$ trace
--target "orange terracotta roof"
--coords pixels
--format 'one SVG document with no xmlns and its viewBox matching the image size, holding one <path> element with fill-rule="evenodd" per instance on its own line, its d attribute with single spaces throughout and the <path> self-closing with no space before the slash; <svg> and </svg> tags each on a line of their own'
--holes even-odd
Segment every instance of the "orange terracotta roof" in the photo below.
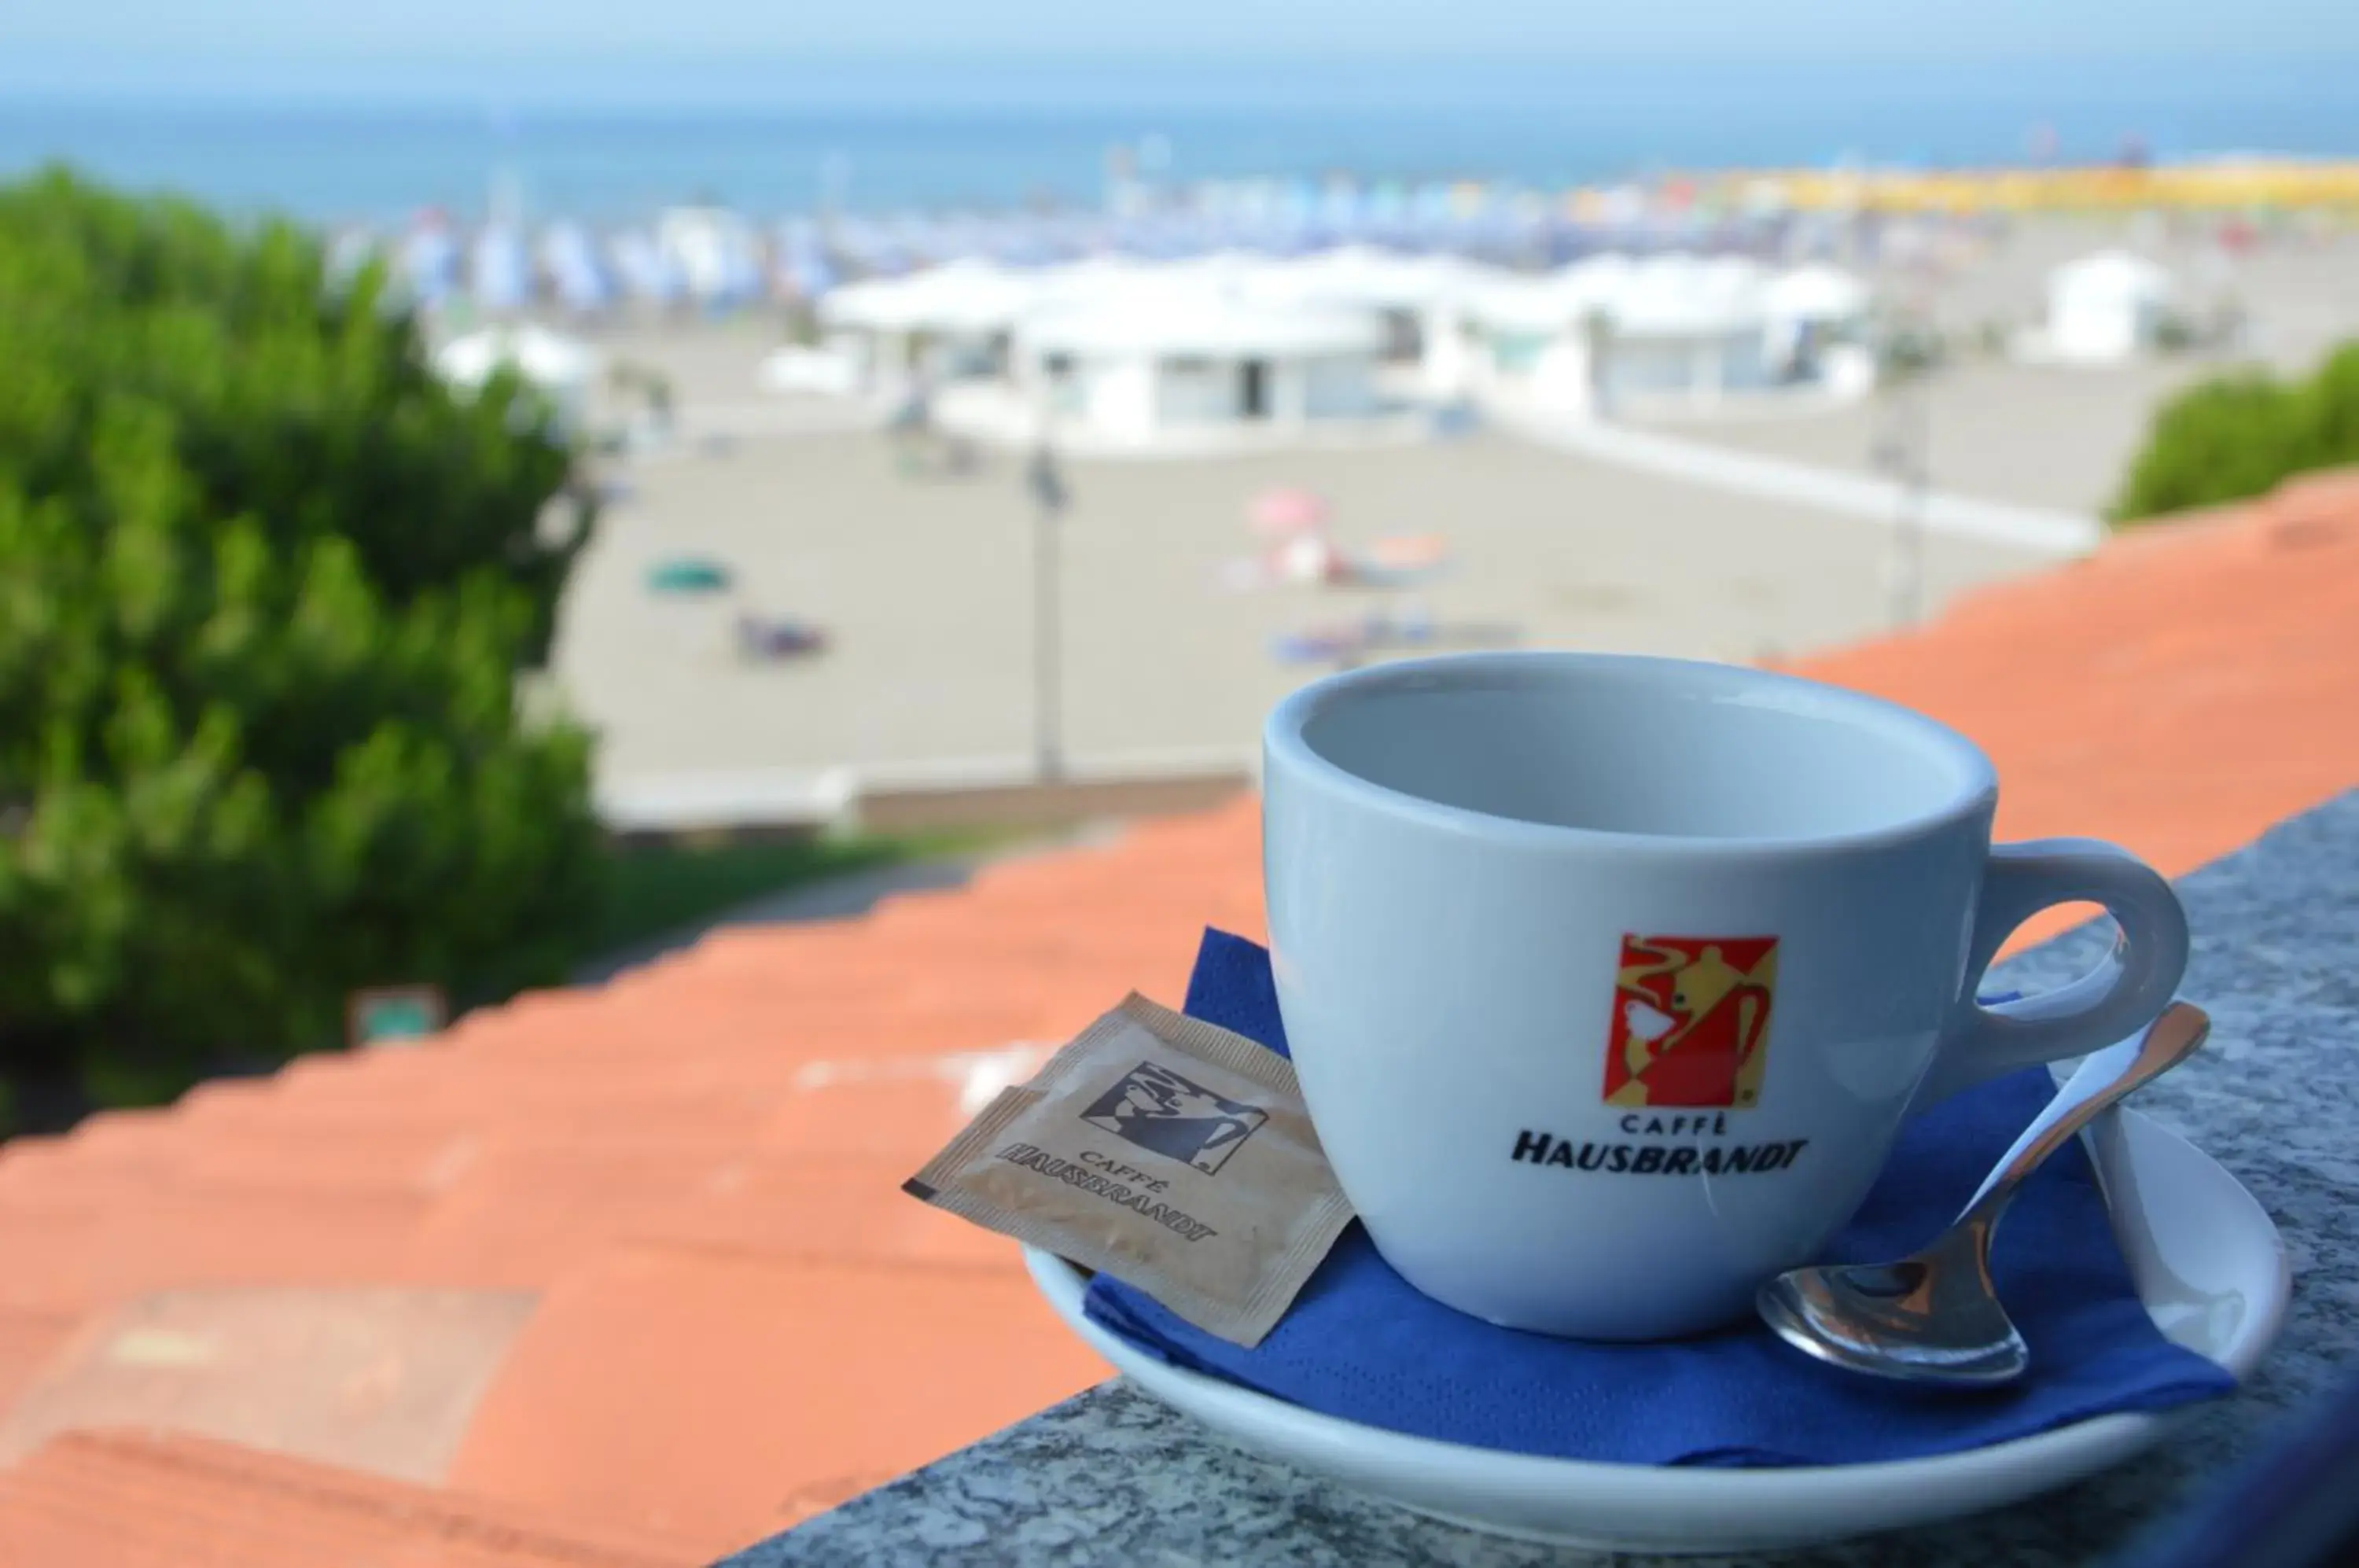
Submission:
<svg viewBox="0 0 2359 1568">
<path fill-rule="evenodd" d="M 692 1560 L 673 1548 L 584 1530 L 518 1506 L 384 1481 L 221 1443 L 160 1433 L 92 1432 L 62 1435 L 0 1479 L 0 1563 L 9 1568 L 180 1568 L 198 1563 L 234 1564 L 241 1568 L 686 1568 Z"/>
<path fill-rule="evenodd" d="M 671 1562 L 706 1561 L 1049 1403 L 1105 1375 L 1034 1300 L 1009 1246 L 901 1196 L 897 1184 L 990 1094 L 1130 987 L 1176 998 L 1202 924 L 1261 934 L 1256 809 L 1244 800 L 1203 815 L 1137 824 L 1117 843 L 993 865 L 963 889 L 896 897 L 868 917 L 823 926 L 732 928 L 602 986 L 532 996 L 466 1017 L 431 1042 L 303 1060 L 267 1080 L 207 1085 L 168 1111 L 107 1114 L 62 1138 L 19 1139 L 0 1153 L 0 1434 L 19 1432 L 31 1456 L 0 1475 L 0 1532 L 29 1562 L 180 1562 L 172 1530 L 231 1562 L 367 1561 L 395 1514 L 419 1523 L 442 1557 L 383 1550 L 385 1562 L 600 1562 L 581 1541 L 631 1536 Z M 2001 768 L 2004 835 L 2105 835 L 2176 874 L 2358 780 L 2359 650 L 2359 473 L 2309 479 L 2255 506 L 2143 529 L 2065 569 L 1980 593 L 1924 630 L 1810 660 L 1803 670 L 1924 708 L 1981 741 Z M 124 1323 L 190 1322 L 240 1292 L 328 1324 L 362 1292 L 402 1288 L 421 1299 L 521 1303 L 482 1381 L 437 1385 L 434 1431 L 403 1433 L 398 1389 L 463 1356 L 419 1354 L 353 1372 L 352 1398 L 375 1399 L 367 1444 L 316 1442 L 325 1395 L 277 1422 L 189 1395 L 158 1409 L 188 1436 L 158 1441 L 72 1435 L 77 1420 L 117 1421 L 158 1382 L 110 1370 Z M 280 1360 L 288 1388 L 352 1347 L 325 1340 Z M 537 1508 L 573 1535 L 497 1526 L 508 1507 Z M 311 1466 L 204 1439 L 234 1438 L 356 1468 Z M 106 1556 L 106 1530 L 146 1510 L 136 1530 Z M 400 1489 L 397 1469 L 447 1489 Z"/>
<path fill-rule="evenodd" d="M 2297 479 L 2263 503 L 2135 529 L 2080 562 L 1973 594 L 1925 631 L 1840 652 L 1802 666 L 1813 677 L 1873 691 L 1936 715 L 1979 742 L 1999 766 L 1999 835 L 2013 839 L 2079 834 L 2112 839 L 2174 876 L 2234 849 L 2265 826 L 2359 782 L 2359 728 L 2340 718 L 2359 712 L 2359 469 Z M 2074 917 L 2059 913 L 2027 926 L 2023 940 L 2051 933 Z"/>
</svg>

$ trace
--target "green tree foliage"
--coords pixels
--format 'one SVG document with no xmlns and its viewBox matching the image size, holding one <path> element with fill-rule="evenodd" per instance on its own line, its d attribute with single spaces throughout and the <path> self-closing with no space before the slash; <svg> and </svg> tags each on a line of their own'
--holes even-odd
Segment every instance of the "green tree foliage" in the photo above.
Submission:
<svg viewBox="0 0 2359 1568">
<path fill-rule="evenodd" d="M 284 224 L 237 232 L 185 203 L 124 201 L 55 173 L 0 195 L 0 1072 L 22 1083 L 70 1073 L 99 1045 L 168 1073 L 223 1051 L 275 1055 L 334 1041 L 351 987 L 431 980 L 480 995 L 558 976 L 598 902 L 599 842 L 588 802 L 588 741 L 578 730 L 518 723 L 515 672 L 543 655 L 559 593 L 590 517 L 567 487 L 571 460 L 540 408 L 509 377 L 473 397 L 451 395 L 429 371 L 416 328 L 374 269 L 331 289 L 315 243 Z"/>
<path fill-rule="evenodd" d="M 2260 495 L 2296 473 L 2359 462 L 2359 342 L 2343 346 L 2307 378 L 2290 382 L 2259 372 L 2204 381 L 2180 393 L 2161 408 L 2110 516 L 2118 523 Z"/>
</svg>

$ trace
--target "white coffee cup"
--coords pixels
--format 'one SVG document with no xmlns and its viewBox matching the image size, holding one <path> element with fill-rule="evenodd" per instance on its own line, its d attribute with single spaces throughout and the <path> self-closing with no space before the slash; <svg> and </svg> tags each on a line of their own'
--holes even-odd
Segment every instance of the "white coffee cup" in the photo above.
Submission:
<svg viewBox="0 0 2359 1568">
<path fill-rule="evenodd" d="M 1265 729 L 1265 865 L 1273 963 L 1281 1013 L 1308 1107 L 1336 1174 L 1386 1260 L 1424 1293 L 1484 1320 L 1538 1332 L 1600 1339 L 1669 1338 L 1741 1319 L 1763 1278 L 1811 1259 L 1869 1192 L 1906 1116 L 1958 1089 L 2022 1065 L 2082 1053 L 2138 1030 L 2169 1003 L 2188 957 L 2185 915 L 2164 878 L 2122 850 L 2090 840 L 1990 844 L 1997 780 L 1977 747 L 1928 717 L 1861 694 L 1761 670 L 1658 659 L 1562 653 L 1462 655 L 1380 665 L 1310 683 L 1277 704 Z M 1977 1006 L 1976 984 L 2005 937 L 2037 909 L 2078 899 L 2105 906 L 2124 933 L 2101 970 L 2063 989 L 2008 1006 Z"/>
</svg>

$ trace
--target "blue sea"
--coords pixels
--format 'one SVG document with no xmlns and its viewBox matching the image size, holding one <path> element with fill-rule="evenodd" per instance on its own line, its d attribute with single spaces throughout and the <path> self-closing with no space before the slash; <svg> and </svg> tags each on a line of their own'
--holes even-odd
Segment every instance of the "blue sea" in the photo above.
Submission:
<svg viewBox="0 0 2359 1568">
<path fill-rule="evenodd" d="M 703 81 L 677 70 L 636 92 L 626 71 L 586 86 L 445 93 L 305 92 L 282 81 L 204 92 L 0 91 L 0 180 L 59 159 L 115 182 L 187 193 L 240 212 L 283 211 L 311 221 L 391 221 L 429 205 L 464 218 L 483 212 L 495 170 L 509 170 L 531 212 L 611 222 L 688 200 L 719 200 L 757 215 L 811 210 L 824 199 L 871 211 L 1094 202 L 1102 194 L 1109 148 L 1132 148 L 1151 174 L 1173 180 L 1350 175 L 1367 180 L 1470 177 L 1548 188 L 1680 168 L 1868 162 L 1932 166 L 2019 161 L 2038 147 L 2065 160 L 2106 159 L 2133 137 L 2159 158 L 2260 150 L 2303 155 L 2359 155 L 2359 78 L 2349 60 L 2197 62 L 1837 65 L 1810 62 L 1447 62 L 1410 67 L 963 64 L 714 68 Z"/>
</svg>

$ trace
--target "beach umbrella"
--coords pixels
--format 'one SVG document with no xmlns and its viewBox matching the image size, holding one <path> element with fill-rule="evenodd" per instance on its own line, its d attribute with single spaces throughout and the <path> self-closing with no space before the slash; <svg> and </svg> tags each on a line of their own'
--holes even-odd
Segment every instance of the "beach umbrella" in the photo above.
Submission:
<svg viewBox="0 0 2359 1568">
<path fill-rule="evenodd" d="M 795 295 L 802 299 L 815 300 L 826 295 L 835 288 L 839 279 L 837 273 L 822 256 L 813 253 L 791 258 L 782 270 L 782 277 Z"/>
<path fill-rule="evenodd" d="M 659 215 L 655 233 L 656 247 L 674 277 L 693 299 L 709 307 L 727 307 L 749 298 L 760 290 L 761 276 L 758 248 L 751 225 L 740 215 L 723 207 L 677 207 Z"/>
<path fill-rule="evenodd" d="M 423 305 L 433 306 L 444 300 L 455 287 L 459 255 L 455 241 L 439 222 L 430 220 L 413 229 L 402 241 L 397 256 L 397 272 L 407 293 Z"/>
<path fill-rule="evenodd" d="M 490 224 L 477 234 L 469 255 L 468 283 L 473 300 L 480 310 L 496 312 L 514 311 L 527 303 L 531 293 L 531 273 L 528 258 L 520 236 L 506 224 Z"/>
<path fill-rule="evenodd" d="M 577 224 L 555 224 L 543 234 L 540 247 L 540 261 L 560 302 L 570 310 L 582 313 L 602 310 L 611 302 L 611 289 L 588 235 Z"/>
<path fill-rule="evenodd" d="M 1328 185 L 1321 194 L 1316 212 L 1317 220 L 1321 227 L 1332 233 L 1348 235 L 1355 231 L 1361 221 L 1363 211 L 1361 191 L 1348 182 L 1337 181 Z"/>
<path fill-rule="evenodd" d="M 641 229 L 629 229 L 614 235 L 610 243 L 609 252 L 614 274 L 625 290 L 635 299 L 667 304 L 678 296 L 680 285 L 678 274 L 651 234 Z"/>
<path fill-rule="evenodd" d="M 1324 527 L 1330 517 L 1330 506 L 1320 495 L 1299 487 L 1277 487 L 1258 494 L 1248 506 L 1248 518 L 1255 531 L 1266 537 L 1283 538 L 1314 532 Z"/>
</svg>

